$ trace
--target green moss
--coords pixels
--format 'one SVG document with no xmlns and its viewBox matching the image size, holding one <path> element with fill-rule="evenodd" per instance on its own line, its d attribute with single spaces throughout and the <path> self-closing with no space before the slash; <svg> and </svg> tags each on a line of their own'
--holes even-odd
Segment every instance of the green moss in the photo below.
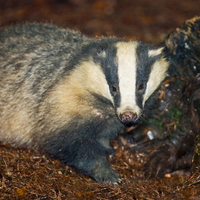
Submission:
<svg viewBox="0 0 200 200">
<path fill-rule="evenodd" d="M 179 124 L 180 120 L 181 113 L 179 109 L 175 107 L 171 107 L 168 112 L 169 115 L 171 119 L 171 122 L 177 121 Z"/>
<path fill-rule="evenodd" d="M 160 129 L 158 130 L 162 131 L 164 127 L 163 124 L 164 124 L 163 120 L 159 120 L 154 118 L 150 118 L 148 121 L 148 124 L 152 126 L 156 127 L 156 129 Z"/>
</svg>

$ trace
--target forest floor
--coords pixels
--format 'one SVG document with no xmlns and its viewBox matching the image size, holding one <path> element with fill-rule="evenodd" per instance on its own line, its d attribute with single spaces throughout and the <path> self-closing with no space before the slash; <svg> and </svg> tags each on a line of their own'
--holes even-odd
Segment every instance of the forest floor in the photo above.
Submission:
<svg viewBox="0 0 200 200">
<path fill-rule="evenodd" d="M 111 163 L 113 168 L 120 174 L 122 181 L 119 185 L 101 184 L 79 173 L 58 161 L 50 158 L 37 151 L 25 149 L 15 149 L 6 144 L 0 144 L 0 199 L 55 199 L 59 200 L 64 199 L 175 199 L 188 199 L 195 200 L 200 199 L 200 169 L 196 169 L 194 174 L 184 173 L 180 176 L 173 176 L 156 179 L 145 180 L 143 176 L 142 165 L 142 154 L 138 153 L 132 154 L 119 145 L 115 143 L 116 156 L 112 158 Z M 200 13 L 200 1 L 192 0 L 154 0 L 150 1 L 146 0 L 137 0 L 133 1 L 125 0 L 99 0 L 95 1 L 89 0 L 22 0 L 18 1 L 12 0 L 0 0 L 0 24 L 2 27 L 16 24 L 24 22 L 39 22 L 52 23 L 62 27 L 68 27 L 74 29 L 79 30 L 85 34 L 93 37 L 102 35 L 107 36 L 115 36 L 157 44 L 161 43 L 170 32 L 181 25 L 185 21 Z"/>
</svg>

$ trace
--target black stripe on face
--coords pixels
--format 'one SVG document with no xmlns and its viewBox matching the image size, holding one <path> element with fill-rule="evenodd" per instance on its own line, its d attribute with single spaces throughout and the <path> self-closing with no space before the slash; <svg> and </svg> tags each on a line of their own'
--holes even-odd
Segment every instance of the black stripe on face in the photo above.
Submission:
<svg viewBox="0 0 200 200">
<path fill-rule="evenodd" d="M 108 41 L 106 42 L 101 44 L 101 51 L 93 58 L 95 62 L 97 62 L 102 68 L 102 69 L 104 72 L 107 82 L 109 86 L 110 92 L 113 97 L 114 101 L 115 107 L 119 107 L 120 103 L 119 81 L 118 78 L 118 70 L 116 54 L 117 54 L 117 49 L 115 46 L 116 41 L 112 42 Z"/>
<path fill-rule="evenodd" d="M 161 56 L 160 54 L 155 56 L 149 56 L 148 53 L 150 50 L 154 50 L 158 49 L 156 48 L 152 45 L 145 44 L 140 42 L 136 50 L 137 58 L 137 66 L 136 85 L 136 101 L 138 106 L 142 109 L 143 105 L 143 96 L 145 92 L 147 83 L 148 82 L 151 71 L 152 64 L 153 65 Z"/>
</svg>

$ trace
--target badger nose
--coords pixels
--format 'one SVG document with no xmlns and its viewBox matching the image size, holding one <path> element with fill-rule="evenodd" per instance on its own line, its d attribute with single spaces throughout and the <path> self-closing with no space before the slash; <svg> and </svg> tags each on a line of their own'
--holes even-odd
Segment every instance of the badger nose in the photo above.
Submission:
<svg viewBox="0 0 200 200">
<path fill-rule="evenodd" d="M 125 112 L 121 114 L 120 113 L 120 117 L 119 115 L 121 121 L 126 124 L 135 123 L 137 119 L 137 114 L 132 112 Z"/>
</svg>

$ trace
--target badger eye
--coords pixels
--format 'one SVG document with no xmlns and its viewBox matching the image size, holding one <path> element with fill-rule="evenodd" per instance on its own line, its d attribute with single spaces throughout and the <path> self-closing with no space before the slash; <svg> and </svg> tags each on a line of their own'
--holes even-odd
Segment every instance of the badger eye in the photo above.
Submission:
<svg viewBox="0 0 200 200">
<path fill-rule="evenodd" d="M 144 84 L 143 83 L 139 85 L 138 90 L 139 91 L 143 90 L 144 88 Z"/>
<path fill-rule="evenodd" d="M 112 92 L 117 92 L 117 88 L 116 87 L 112 85 Z"/>
</svg>

